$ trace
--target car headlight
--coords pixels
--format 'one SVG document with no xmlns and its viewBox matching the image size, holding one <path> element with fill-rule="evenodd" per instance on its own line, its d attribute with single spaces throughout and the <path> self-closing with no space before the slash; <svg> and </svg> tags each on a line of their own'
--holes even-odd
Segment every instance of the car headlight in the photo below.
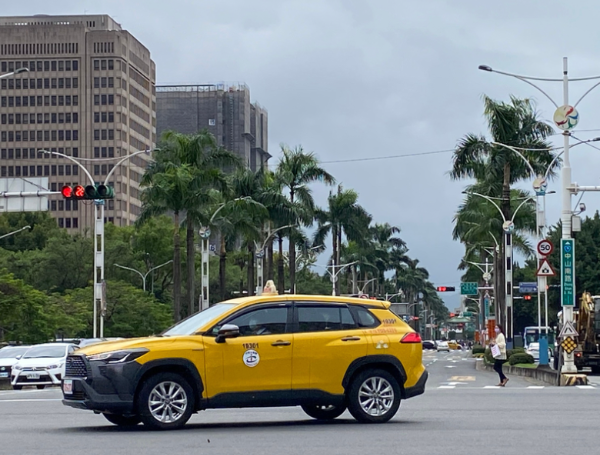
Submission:
<svg viewBox="0 0 600 455">
<path fill-rule="evenodd" d="M 63 363 L 50 365 L 45 368 L 48 370 L 60 368 L 64 365 L 64 361 Z"/>
<path fill-rule="evenodd" d="M 109 364 L 122 363 L 134 360 L 148 352 L 148 349 L 144 348 L 134 348 L 136 349 L 113 351 L 109 352 L 90 355 L 87 355 L 87 360 L 91 362 L 96 361 L 102 361 Z"/>
<path fill-rule="evenodd" d="M 17 364 L 16 364 L 12 366 L 12 369 L 15 370 L 21 370 L 21 366 Z"/>
</svg>

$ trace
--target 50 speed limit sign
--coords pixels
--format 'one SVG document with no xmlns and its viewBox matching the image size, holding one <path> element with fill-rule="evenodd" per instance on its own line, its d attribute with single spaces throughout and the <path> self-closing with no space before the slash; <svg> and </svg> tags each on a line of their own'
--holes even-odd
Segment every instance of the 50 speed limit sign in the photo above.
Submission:
<svg viewBox="0 0 600 455">
<path fill-rule="evenodd" d="M 553 250 L 553 246 L 551 242 L 548 240 L 543 240 L 538 243 L 537 248 L 538 253 L 543 256 L 547 256 L 551 254 Z"/>
</svg>

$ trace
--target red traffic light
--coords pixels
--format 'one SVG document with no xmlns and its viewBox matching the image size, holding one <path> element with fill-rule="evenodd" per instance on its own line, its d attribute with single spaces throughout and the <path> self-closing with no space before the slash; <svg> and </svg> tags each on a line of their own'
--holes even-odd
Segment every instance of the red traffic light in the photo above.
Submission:
<svg viewBox="0 0 600 455">
<path fill-rule="evenodd" d="M 437 291 L 440 292 L 444 292 L 446 291 L 446 287 L 444 286 L 439 286 L 441 287 L 437 287 Z"/>
<path fill-rule="evenodd" d="M 443 286 L 439 286 L 436 288 L 437 292 L 453 292 L 455 291 L 455 287 Z"/>
<path fill-rule="evenodd" d="M 79 185 L 77 185 L 74 190 L 74 194 L 76 198 L 81 199 L 83 199 L 85 195 L 85 189 L 83 186 Z"/>
<path fill-rule="evenodd" d="M 532 296 L 531 298 L 531 295 L 524 295 L 524 300 L 531 300 Z"/>
<path fill-rule="evenodd" d="M 73 189 L 69 186 L 65 186 L 61 189 L 61 193 L 64 198 L 71 198 L 73 193 Z"/>
</svg>

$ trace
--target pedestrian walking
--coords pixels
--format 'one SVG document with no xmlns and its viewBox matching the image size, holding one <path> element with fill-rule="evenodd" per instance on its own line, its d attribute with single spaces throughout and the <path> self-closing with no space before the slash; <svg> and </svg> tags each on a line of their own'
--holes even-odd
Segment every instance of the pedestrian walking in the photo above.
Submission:
<svg viewBox="0 0 600 455">
<path fill-rule="evenodd" d="M 504 333 L 503 329 L 500 325 L 496 325 L 495 330 L 496 336 L 494 340 L 490 342 L 490 345 L 494 359 L 494 370 L 498 373 L 500 381 L 498 385 L 504 387 L 509 380 L 504 374 L 502 370 L 503 363 L 507 360 L 506 346 L 506 342 Z"/>
</svg>

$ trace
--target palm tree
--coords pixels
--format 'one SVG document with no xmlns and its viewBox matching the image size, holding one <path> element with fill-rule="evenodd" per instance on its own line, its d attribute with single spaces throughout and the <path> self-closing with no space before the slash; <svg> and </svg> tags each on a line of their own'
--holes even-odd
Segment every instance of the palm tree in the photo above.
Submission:
<svg viewBox="0 0 600 455">
<path fill-rule="evenodd" d="M 330 185 L 335 184 L 335 179 L 329 173 L 319 166 L 319 161 L 313 153 L 308 153 L 303 150 L 301 146 L 291 149 L 282 144 L 281 149 L 283 155 L 280 160 L 277 167 L 277 177 L 282 187 L 288 190 L 289 194 L 289 198 L 292 205 L 298 203 L 301 207 L 300 213 L 304 215 L 295 219 L 294 224 L 301 223 L 305 225 L 312 224 L 312 213 L 314 210 L 314 202 L 309 185 L 316 181 L 320 181 Z M 294 290 L 295 285 L 295 272 L 296 244 L 294 241 L 294 236 L 290 234 L 289 251 L 290 289 Z"/>
<path fill-rule="evenodd" d="M 404 241 L 394 235 L 400 233 L 400 229 L 387 223 L 381 224 L 376 223 L 370 230 L 373 241 L 373 247 L 376 258 L 374 263 L 378 271 L 378 276 L 379 294 L 384 294 L 385 276 L 385 272 L 390 269 L 391 263 L 391 254 L 393 249 L 400 250 L 405 249 L 406 245 Z"/>
<path fill-rule="evenodd" d="M 318 226 L 314 236 L 313 244 L 318 245 L 324 244 L 325 237 L 330 234 L 332 238 L 332 266 L 335 274 L 340 264 L 340 259 L 342 240 L 344 235 L 350 240 L 355 241 L 360 244 L 364 243 L 366 237 L 367 239 L 368 227 L 371 221 L 371 217 L 362 206 L 357 203 L 358 195 L 354 190 L 344 190 L 339 185 L 337 193 L 330 192 L 328 199 L 328 210 L 316 209 L 315 216 Z M 336 284 L 336 294 L 338 291 L 339 284 Z"/>
<path fill-rule="evenodd" d="M 188 193 L 186 203 L 186 246 L 187 290 L 188 314 L 193 314 L 195 307 L 195 261 L 194 228 L 199 223 L 205 223 L 210 216 L 206 211 L 206 207 L 213 201 L 211 190 L 215 189 L 223 193 L 227 193 L 227 181 L 224 169 L 240 166 L 242 162 L 237 155 L 219 146 L 213 134 L 206 129 L 197 133 L 188 135 L 172 131 L 165 132 L 162 138 L 162 149 L 167 149 L 171 159 L 178 163 L 189 165 L 194 169 L 197 191 Z"/>
<path fill-rule="evenodd" d="M 197 182 L 194 170 L 191 166 L 167 161 L 153 161 L 142 178 L 141 186 L 146 188 L 142 191 L 141 198 L 143 204 L 141 213 L 136 223 L 140 225 L 147 221 L 150 217 L 156 216 L 172 211 L 174 220 L 173 237 L 174 250 L 173 255 L 173 314 L 176 322 L 181 319 L 181 307 L 180 303 L 181 289 L 181 257 L 179 228 L 180 230 L 180 214 L 185 210 L 188 199 L 187 193 L 196 191 Z M 155 152 L 160 155 L 161 151 Z"/>
<path fill-rule="evenodd" d="M 510 103 L 497 102 L 484 95 L 484 111 L 492 141 L 488 141 L 483 135 L 467 134 L 459 143 L 454 153 L 452 169 L 450 175 L 452 179 L 474 178 L 480 182 L 485 182 L 489 189 L 489 196 L 502 197 L 501 208 L 505 219 L 510 219 L 510 186 L 520 180 L 534 177 L 526 163 L 516 154 L 508 148 L 493 144 L 492 142 L 504 144 L 521 149 L 522 154 L 529 162 L 536 174 L 544 174 L 546 170 L 554 158 L 545 139 L 554 132 L 550 125 L 539 120 L 532 100 L 511 97 Z M 496 301 L 504 302 L 504 287 L 497 287 Z M 498 269 L 500 282 L 504 281 L 504 265 Z M 554 166 L 558 166 L 558 159 Z"/>
</svg>

